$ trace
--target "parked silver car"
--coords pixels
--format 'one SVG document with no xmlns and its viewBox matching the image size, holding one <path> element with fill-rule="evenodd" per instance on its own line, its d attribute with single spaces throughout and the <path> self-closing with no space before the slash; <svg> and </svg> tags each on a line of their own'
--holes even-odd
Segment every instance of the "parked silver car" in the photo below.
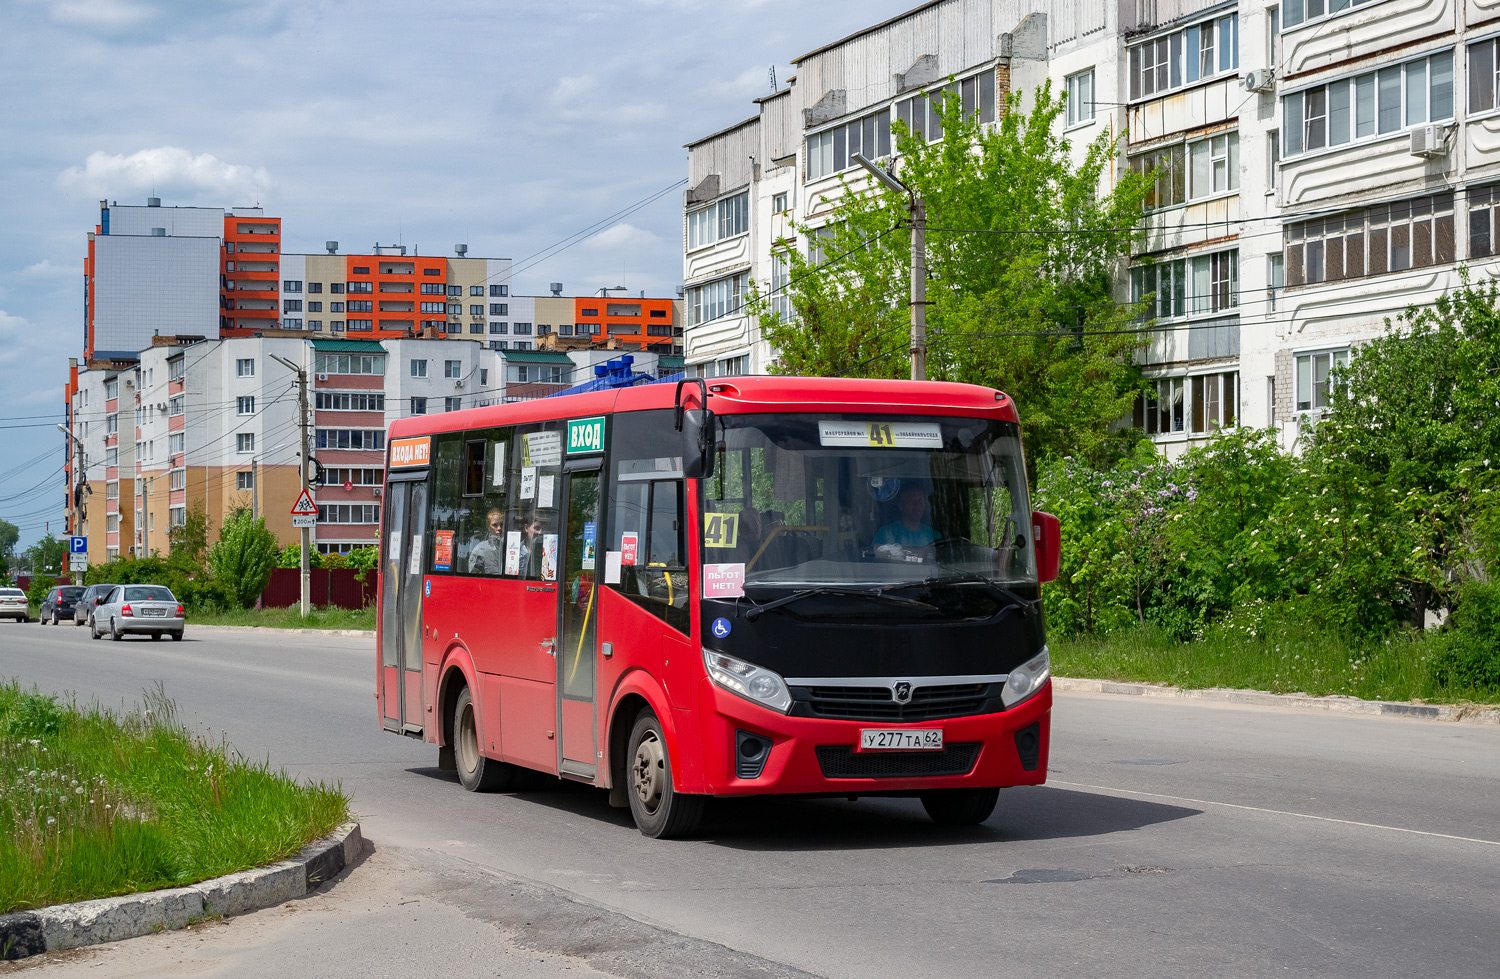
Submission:
<svg viewBox="0 0 1500 979">
<path fill-rule="evenodd" d="M 0 589 L 0 618 L 12 618 L 24 623 L 29 620 L 29 602 L 24 592 L 20 588 L 7 587 Z"/>
<path fill-rule="evenodd" d="M 149 634 L 153 640 L 159 640 L 163 634 L 170 634 L 174 640 L 182 640 L 185 626 L 185 611 L 168 587 L 158 585 L 119 585 L 93 611 L 94 624 L 91 630 L 92 638 L 97 639 L 107 633 L 115 642 L 122 639 L 129 632 Z"/>
<path fill-rule="evenodd" d="M 109 583 L 99 583 L 86 587 L 79 601 L 75 604 L 74 613 L 74 625 L 87 625 L 93 628 L 93 613 L 96 607 L 106 599 L 110 593 L 117 585 Z"/>
</svg>

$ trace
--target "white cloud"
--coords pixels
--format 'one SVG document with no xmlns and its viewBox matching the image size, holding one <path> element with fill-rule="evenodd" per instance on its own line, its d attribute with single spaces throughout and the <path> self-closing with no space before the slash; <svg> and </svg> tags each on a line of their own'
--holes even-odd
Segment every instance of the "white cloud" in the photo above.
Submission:
<svg viewBox="0 0 1500 979">
<path fill-rule="evenodd" d="M 656 234 L 628 223 L 619 223 L 601 232 L 587 241 L 585 247 L 595 250 L 607 250 L 623 248 L 642 248 L 659 244 L 662 239 Z"/>
<path fill-rule="evenodd" d="M 23 268 L 19 274 L 23 276 L 41 278 L 51 278 L 65 276 L 72 276 L 78 274 L 78 270 L 66 268 L 52 264 L 49 260 L 45 259 Z"/>
<path fill-rule="evenodd" d="M 81 190 L 103 196 L 127 190 L 157 190 L 160 197 L 176 192 L 203 191 L 238 200 L 261 200 L 273 181 L 265 169 L 229 163 L 207 153 L 195 155 L 180 147 L 164 146 L 124 155 L 96 151 L 90 154 L 82 167 L 71 167 L 59 174 L 56 182 L 60 187 Z"/>
<path fill-rule="evenodd" d="M 148 5 L 130 0 L 30 0 L 44 6 L 53 20 L 62 23 L 91 27 L 113 28 L 130 26 L 156 16 L 158 11 Z"/>
</svg>

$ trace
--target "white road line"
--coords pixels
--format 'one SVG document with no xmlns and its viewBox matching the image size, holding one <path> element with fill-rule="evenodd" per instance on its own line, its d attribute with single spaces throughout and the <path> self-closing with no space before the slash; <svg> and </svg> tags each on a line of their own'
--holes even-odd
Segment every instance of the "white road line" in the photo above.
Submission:
<svg viewBox="0 0 1500 979">
<path fill-rule="evenodd" d="M 1377 829 L 1436 838 L 1495 846 L 1500 846 L 1500 841 L 1481 839 L 1336 818 L 1207 800 L 1203 800 L 1135 790 L 1049 779 L 1047 784 L 1100 790 L 1200 805 L 1215 806 L 1240 810 L 1287 816 L 1352 826 Z"/>
</svg>

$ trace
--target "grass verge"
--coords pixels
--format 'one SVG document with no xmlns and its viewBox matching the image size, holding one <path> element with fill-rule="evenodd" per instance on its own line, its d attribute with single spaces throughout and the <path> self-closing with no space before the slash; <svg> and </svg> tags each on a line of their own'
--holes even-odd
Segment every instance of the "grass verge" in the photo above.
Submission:
<svg viewBox="0 0 1500 979">
<path fill-rule="evenodd" d="M 333 607 L 313 608 L 308 618 L 301 618 L 299 607 L 281 609 L 238 609 L 225 612 L 189 612 L 188 625 L 225 625 L 279 628 L 349 629 L 374 631 L 376 624 L 376 611 L 372 608 L 349 610 Z"/>
<path fill-rule="evenodd" d="M 1054 671 L 1058 676 L 1169 684 L 1188 689 L 1218 687 L 1307 694 L 1312 696 L 1345 695 L 1371 700 L 1452 703 L 1500 703 L 1500 687 L 1444 684 L 1435 679 L 1433 661 L 1442 648 L 1437 640 L 1404 633 L 1370 646 L 1349 643 L 1335 633 L 1283 621 L 1255 631 L 1211 627 L 1200 639 L 1184 643 L 1150 627 L 1126 630 L 1101 637 L 1048 636 Z"/>
<path fill-rule="evenodd" d="M 61 705 L 52 697 L 22 691 L 17 680 L 0 683 L 0 913 L 189 884 L 283 859 L 348 820 L 348 799 L 337 785 L 301 783 L 184 729 L 160 687 L 147 693 L 143 707 L 121 714 L 93 706 Z"/>
</svg>

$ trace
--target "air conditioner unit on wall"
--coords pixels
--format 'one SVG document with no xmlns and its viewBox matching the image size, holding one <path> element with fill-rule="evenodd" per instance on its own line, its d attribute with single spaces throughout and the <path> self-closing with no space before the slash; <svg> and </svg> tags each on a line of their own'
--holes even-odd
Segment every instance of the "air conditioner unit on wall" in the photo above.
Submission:
<svg viewBox="0 0 1500 979">
<path fill-rule="evenodd" d="M 1417 126 L 1410 131 L 1410 154 L 1428 158 L 1447 156 L 1447 127 L 1442 125 Z"/>
<path fill-rule="evenodd" d="M 377 497 L 381 497 L 383 494 L 383 487 L 377 486 L 372 489 L 373 496 Z"/>
<path fill-rule="evenodd" d="M 1266 69 L 1254 69 L 1246 72 L 1241 79 L 1243 87 L 1252 92 L 1268 92 L 1274 89 L 1275 74 L 1274 69 Z"/>
<path fill-rule="evenodd" d="M 317 373 L 316 377 L 318 381 L 327 381 L 329 376 L 327 373 Z"/>
</svg>

